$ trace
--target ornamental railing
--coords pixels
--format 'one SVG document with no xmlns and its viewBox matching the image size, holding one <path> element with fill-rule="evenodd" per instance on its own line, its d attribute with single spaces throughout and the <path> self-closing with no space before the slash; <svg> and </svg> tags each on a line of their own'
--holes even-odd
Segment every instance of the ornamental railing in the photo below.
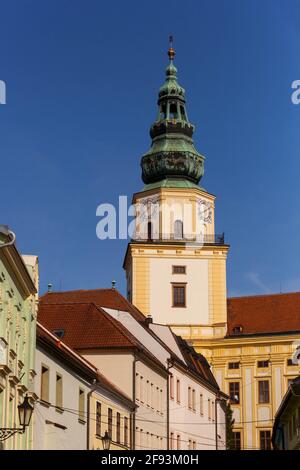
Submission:
<svg viewBox="0 0 300 470">
<path fill-rule="evenodd" d="M 182 237 L 178 236 L 174 236 L 174 234 L 160 234 L 149 236 L 148 237 L 142 234 L 137 235 L 132 238 L 131 242 L 152 243 L 168 243 L 172 242 L 181 243 L 192 243 L 208 245 L 225 245 L 225 233 L 221 234 L 215 234 L 211 235 L 205 234 L 197 234 L 190 235 L 184 234 Z"/>
</svg>

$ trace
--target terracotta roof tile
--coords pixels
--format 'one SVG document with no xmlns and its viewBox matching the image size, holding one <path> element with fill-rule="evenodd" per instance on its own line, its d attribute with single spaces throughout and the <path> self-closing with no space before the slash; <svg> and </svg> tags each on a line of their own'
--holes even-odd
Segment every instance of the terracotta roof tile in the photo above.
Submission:
<svg viewBox="0 0 300 470">
<path fill-rule="evenodd" d="M 158 366 L 163 369 L 165 369 L 155 356 L 141 343 L 119 322 L 98 306 L 92 303 L 79 303 L 79 296 L 76 303 L 67 303 L 66 301 L 62 303 L 46 303 L 44 297 L 40 300 L 38 312 L 38 320 L 47 328 L 52 332 L 55 330 L 64 330 L 63 340 L 72 348 L 79 350 L 94 348 L 103 349 L 115 348 L 124 349 L 137 349 L 142 352 Z"/>
<path fill-rule="evenodd" d="M 58 329 L 64 330 L 63 340 L 71 347 L 75 349 L 109 347 L 133 347 L 137 344 L 118 327 L 114 321 L 110 318 L 95 305 L 86 303 L 79 303 L 47 304 L 42 301 L 39 305 L 38 314 L 38 320 L 48 329 L 52 332 Z"/>
<path fill-rule="evenodd" d="M 104 307 L 113 309 L 126 311 L 132 314 L 137 321 L 144 321 L 145 317 L 142 313 L 123 296 L 122 296 L 118 290 L 114 289 L 96 289 L 92 290 L 79 290 L 59 292 L 52 292 L 44 294 L 40 299 L 44 303 L 83 303 L 93 303 L 100 307 Z"/>
<path fill-rule="evenodd" d="M 194 348 L 188 344 L 186 340 L 179 336 L 176 336 L 177 343 L 183 355 L 187 365 L 189 369 L 195 373 L 217 390 L 219 390 L 218 384 L 211 370 L 208 362 L 206 358 L 201 354 L 196 352 Z"/>
<path fill-rule="evenodd" d="M 134 408 L 134 404 L 129 396 L 127 395 L 114 384 L 110 381 L 89 361 L 85 358 L 79 355 L 79 354 L 63 341 L 62 341 L 57 338 L 42 324 L 39 321 L 37 324 L 37 340 L 43 339 L 54 345 L 62 352 L 63 352 L 66 358 L 71 356 L 75 362 L 79 362 L 82 367 L 87 369 L 89 373 L 94 375 L 94 376 L 103 387 L 112 391 L 122 398 L 125 398 Z"/>
<path fill-rule="evenodd" d="M 234 330 L 235 327 L 241 327 L 241 331 L 238 335 L 284 333 L 282 332 L 300 331 L 300 292 L 293 293 L 277 294 L 253 296 L 229 298 L 227 302 L 228 322 L 228 327 L 227 336 L 235 335 Z"/>
</svg>

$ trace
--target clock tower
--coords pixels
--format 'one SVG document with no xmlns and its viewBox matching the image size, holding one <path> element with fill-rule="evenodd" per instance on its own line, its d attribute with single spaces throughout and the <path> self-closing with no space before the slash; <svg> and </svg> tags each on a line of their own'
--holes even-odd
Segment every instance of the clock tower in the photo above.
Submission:
<svg viewBox="0 0 300 470">
<path fill-rule="evenodd" d="M 146 315 L 152 315 L 154 322 L 171 325 L 175 332 L 187 338 L 222 338 L 226 333 L 226 260 L 229 246 L 224 242 L 224 234 L 216 235 L 214 219 L 215 197 L 199 185 L 204 172 L 204 158 L 196 149 L 193 142 L 194 125 L 188 119 L 184 90 L 177 80 L 177 70 L 174 64 L 175 53 L 171 42 L 168 52 L 169 64 L 166 70 L 165 82 L 159 90 L 157 118 L 151 127 L 150 134 L 152 141 L 150 150 L 142 156 L 141 163 L 144 188 L 133 196 L 136 213 L 135 232 L 127 248 L 124 263 L 127 281 L 127 298 Z"/>
</svg>

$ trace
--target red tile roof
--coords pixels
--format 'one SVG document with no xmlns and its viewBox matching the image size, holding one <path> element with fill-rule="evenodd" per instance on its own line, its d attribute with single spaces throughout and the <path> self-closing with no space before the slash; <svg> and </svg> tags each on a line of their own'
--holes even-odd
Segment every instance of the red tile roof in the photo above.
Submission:
<svg viewBox="0 0 300 470">
<path fill-rule="evenodd" d="M 72 358 L 74 362 L 79 364 L 83 370 L 86 370 L 88 374 L 93 376 L 98 382 L 101 385 L 106 389 L 112 391 L 120 397 L 127 400 L 133 408 L 134 404 L 130 398 L 114 384 L 107 379 L 95 366 L 86 359 L 80 355 L 74 350 L 67 345 L 64 341 L 62 341 L 53 335 L 46 327 L 37 321 L 37 341 L 40 342 L 42 340 L 46 341 L 54 346 L 67 358 Z"/>
<path fill-rule="evenodd" d="M 162 365 L 150 351 L 142 344 L 119 322 L 98 306 L 92 303 L 69 303 L 65 302 L 61 303 L 47 303 L 48 298 L 44 296 L 40 301 L 38 312 L 38 321 L 52 332 L 55 330 L 64 330 L 63 340 L 72 348 L 77 350 L 90 349 L 92 348 L 97 349 L 134 349 L 140 351 L 160 368 L 165 369 Z"/>
<path fill-rule="evenodd" d="M 117 289 L 109 289 L 79 290 L 59 292 L 53 292 L 47 293 L 40 297 L 41 301 L 48 304 L 53 303 L 61 304 L 64 303 L 93 303 L 98 306 L 119 310 L 126 311 L 132 314 L 137 321 L 144 321 L 145 317 L 142 312 L 141 312 L 116 290 Z"/>
<path fill-rule="evenodd" d="M 117 322 L 95 305 L 87 303 L 70 303 L 56 304 L 52 303 L 48 304 L 42 300 L 39 305 L 38 314 L 38 321 L 51 331 L 60 329 L 64 330 L 63 341 L 72 348 L 76 349 L 110 347 L 127 348 L 136 346 L 136 342 L 119 327 L 119 322 Z"/>
<path fill-rule="evenodd" d="M 264 295 L 229 298 L 227 302 L 227 309 L 228 327 L 227 336 L 237 335 L 233 332 L 235 327 L 241 327 L 241 331 L 238 335 L 261 334 L 268 334 L 281 333 L 295 331 L 300 331 L 300 292 L 292 293 Z"/>
<path fill-rule="evenodd" d="M 177 343 L 182 353 L 186 363 L 190 371 L 193 372 L 199 376 L 204 380 L 210 384 L 216 391 L 220 390 L 219 386 L 210 368 L 210 366 L 206 358 L 201 354 L 196 352 L 194 348 L 188 344 L 186 340 L 179 336 L 176 336 Z"/>
</svg>

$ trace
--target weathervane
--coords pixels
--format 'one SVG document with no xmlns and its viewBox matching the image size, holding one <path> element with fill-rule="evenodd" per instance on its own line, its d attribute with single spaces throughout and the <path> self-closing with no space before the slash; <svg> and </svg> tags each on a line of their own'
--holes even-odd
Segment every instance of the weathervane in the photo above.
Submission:
<svg viewBox="0 0 300 470">
<path fill-rule="evenodd" d="M 168 55 L 171 62 L 174 59 L 175 55 L 175 50 L 173 48 L 173 37 L 171 34 L 169 37 L 169 44 Z"/>
</svg>

